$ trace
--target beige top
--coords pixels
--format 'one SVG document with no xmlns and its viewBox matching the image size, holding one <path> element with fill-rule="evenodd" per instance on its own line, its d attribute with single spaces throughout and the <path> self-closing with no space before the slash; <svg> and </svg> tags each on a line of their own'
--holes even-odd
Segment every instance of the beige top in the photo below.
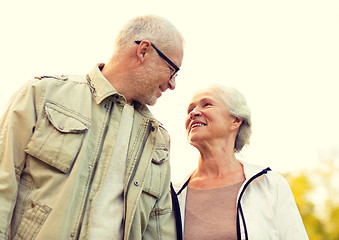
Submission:
<svg viewBox="0 0 339 240">
<path fill-rule="evenodd" d="M 123 239 L 123 221 L 124 205 L 123 192 L 125 177 L 126 165 L 126 161 L 131 131 L 133 123 L 133 119 L 134 109 L 133 105 L 125 104 L 122 110 L 119 128 L 115 142 L 115 144 L 111 160 L 109 164 L 103 185 L 94 204 L 93 214 L 88 239 L 92 240 L 99 239 Z M 120 111 L 117 106 L 113 111 Z"/>
<path fill-rule="evenodd" d="M 237 240 L 236 227 L 236 201 L 239 190 L 243 182 L 242 182 L 229 186 L 211 189 L 197 189 L 188 187 L 185 214 L 184 240 L 196 240 L 203 239 L 216 240 L 220 239 L 225 240 Z"/>
</svg>

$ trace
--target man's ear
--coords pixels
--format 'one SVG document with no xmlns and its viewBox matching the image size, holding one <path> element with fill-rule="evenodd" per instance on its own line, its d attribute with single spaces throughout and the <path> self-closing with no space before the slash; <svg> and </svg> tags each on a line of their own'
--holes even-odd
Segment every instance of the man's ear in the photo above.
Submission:
<svg viewBox="0 0 339 240">
<path fill-rule="evenodd" d="M 136 53 L 138 58 L 140 62 L 143 62 L 145 58 L 146 53 L 149 51 L 150 51 L 151 47 L 151 43 L 149 42 L 150 41 L 144 40 L 139 43 L 141 44 L 138 44 L 137 52 Z"/>
<path fill-rule="evenodd" d="M 238 117 L 235 117 L 234 115 L 232 123 L 232 128 L 231 126 L 232 130 L 234 130 L 239 129 L 243 121 L 243 120 Z"/>
</svg>

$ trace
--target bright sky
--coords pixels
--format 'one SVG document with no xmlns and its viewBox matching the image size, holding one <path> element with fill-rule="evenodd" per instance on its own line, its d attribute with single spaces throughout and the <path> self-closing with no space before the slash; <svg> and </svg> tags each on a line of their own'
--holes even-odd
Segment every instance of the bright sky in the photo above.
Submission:
<svg viewBox="0 0 339 240">
<path fill-rule="evenodd" d="M 282 172 L 314 166 L 322 154 L 338 148 L 339 122 L 338 104 L 339 56 L 339 0 L 296 0 L 274 1 L 270 0 L 242 1 L 213 0 L 209 1 L 192 0 L 152 1 L 113 1 L 105 0 L 87 1 L 60 0 L 56 1 L 40 0 L 0 1 L 0 24 L 1 28 L 0 49 L 0 62 L 3 86 L 0 90 L 0 107 L 3 111 L 10 96 L 26 81 L 37 75 L 66 74 L 86 74 L 98 62 L 106 62 L 113 52 L 113 43 L 117 32 L 125 22 L 136 15 L 151 14 L 161 15 L 173 22 L 182 33 L 186 41 L 185 53 L 182 69 L 177 79 L 177 88 L 164 94 L 155 107 L 151 108 L 152 112 L 165 126 L 171 134 L 172 144 L 171 152 L 172 176 L 174 181 L 180 180 L 196 167 L 198 156 L 197 151 L 187 143 L 184 125 L 187 106 L 194 92 L 214 84 L 221 84 L 235 87 L 244 94 L 252 111 L 253 133 L 250 145 L 241 156 L 245 161 L 261 165 L 268 165 L 274 170 Z"/>
</svg>

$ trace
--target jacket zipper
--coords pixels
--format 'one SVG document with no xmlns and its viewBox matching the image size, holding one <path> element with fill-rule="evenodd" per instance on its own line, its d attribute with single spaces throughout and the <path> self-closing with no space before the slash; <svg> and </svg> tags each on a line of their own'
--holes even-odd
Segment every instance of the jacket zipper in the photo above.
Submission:
<svg viewBox="0 0 339 240">
<path fill-rule="evenodd" d="M 147 125 L 144 129 L 145 133 L 136 140 L 134 141 L 139 142 L 138 147 L 139 148 L 143 148 L 143 147 L 147 141 L 151 133 L 151 132 L 155 131 L 152 120 L 143 116 L 144 120 L 145 118 L 146 124 Z M 141 151 L 139 156 L 138 156 L 133 159 L 137 159 L 135 162 L 135 166 L 133 167 L 133 171 L 130 176 L 128 180 L 125 184 L 124 191 L 124 201 L 126 204 L 127 200 L 126 201 L 129 188 L 136 174 L 137 169 L 140 162 L 141 161 L 142 151 Z M 123 239 L 128 238 L 130 233 L 130 227 L 127 232 L 125 223 L 124 225 L 123 234 Z M 124 222 L 126 219 L 127 206 L 125 203 L 124 206 Z M 143 125 L 139 127 L 142 129 Z M 140 141 L 140 137 L 141 139 L 143 141 Z M 148 126 L 150 125 L 151 127 Z M 153 149 L 152 152 L 153 154 Z"/>
<path fill-rule="evenodd" d="M 241 204 L 241 199 L 245 191 L 249 184 L 257 178 L 265 174 L 267 174 L 268 171 L 271 171 L 272 170 L 268 167 L 252 177 L 247 181 L 242 190 L 239 196 L 239 198 L 237 204 L 237 217 L 236 221 L 237 227 L 237 239 L 240 240 L 241 240 L 241 235 L 240 220 L 239 211 L 241 216 L 241 217 L 244 228 L 245 235 L 245 239 L 248 240 L 248 235 L 247 230 L 246 223 L 243 212 Z"/>
<path fill-rule="evenodd" d="M 80 224 L 77 230 L 75 235 L 75 239 L 78 239 L 80 236 L 81 231 L 83 224 L 84 217 L 86 213 L 86 210 L 91 189 L 94 178 L 94 177 L 101 154 L 104 142 L 103 144 L 103 142 L 107 133 L 110 120 L 111 111 L 113 108 L 113 102 L 110 101 L 109 104 L 105 105 L 106 109 L 106 112 L 110 112 L 105 116 L 107 116 L 105 120 L 106 124 L 103 132 L 103 136 L 99 151 L 93 167 L 92 173 L 89 180 L 89 183 L 87 192 L 83 208 L 79 223 Z M 106 106 L 110 106 L 109 108 L 107 107 Z"/>
</svg>

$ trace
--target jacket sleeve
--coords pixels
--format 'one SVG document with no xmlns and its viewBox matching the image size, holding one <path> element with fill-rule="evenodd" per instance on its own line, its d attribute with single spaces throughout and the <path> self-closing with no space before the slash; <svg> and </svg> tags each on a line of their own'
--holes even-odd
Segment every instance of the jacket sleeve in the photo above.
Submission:
<svg viewBox="0 0 339 240">
<path fill-rule="evenodd" d="M 281 176 L 280 180 L 278 184 L 277 195 L 278 193 L 277 200 L 277 204 L 276 215 L 277 223 L 279 231 L 279 239 L 284 240 L 308 240 L 308 237 L 300 214 L 298 209 L 292 192 L 286 180 Z"/>
<path fill-rule="evenodd" d="M 38 103 L 38 99 L 36 98 L 37 88 L 31 85 L 38 80 L 33 80 L 28 83 L 19 90 L 11 99 L 0 121 L 0 217 L 0 239 L 8 239 L 10 225 L 16 202 L 19 182 L 22 171 L 25 165 L 25 154 L 24 150 L 34 130 L 36 119 L 36 106 Z"/>
</svg>

